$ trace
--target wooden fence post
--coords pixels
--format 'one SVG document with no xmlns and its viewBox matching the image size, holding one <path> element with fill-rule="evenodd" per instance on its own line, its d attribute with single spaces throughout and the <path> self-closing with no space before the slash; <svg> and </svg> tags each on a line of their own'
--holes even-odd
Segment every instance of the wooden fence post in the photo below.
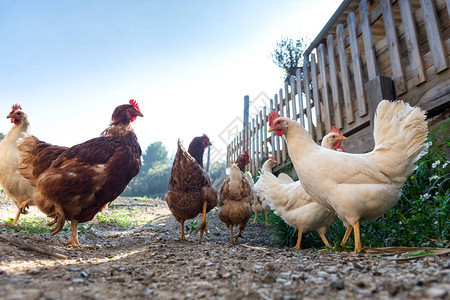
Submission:
<svg viewBox="0 0 450 300">
<path fill-rule="evenodd" d="M 365 84 L 366 93 L 368 98 L 368 104 L 369 116 L 370 120 L 371 132 L 373 132 L 374 128 L 374 118 L 377 106 L 383 100 L 395 100 L 395 92 L 393 80 L 389 77 L 379 75 Z"/>
</svg>

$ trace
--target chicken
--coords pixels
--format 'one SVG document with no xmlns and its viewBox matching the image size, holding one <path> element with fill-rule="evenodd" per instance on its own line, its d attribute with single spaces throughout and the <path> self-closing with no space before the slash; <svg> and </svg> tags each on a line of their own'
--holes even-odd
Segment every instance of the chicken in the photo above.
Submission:
<svg viewBox="0 0 450 300">
<path fill-rule="evenodd" d="M 11 119 L 11 123 L 15 123 L 11 129 L 0 143 L 0 185 L 7 196 L 14 202 L 18 209 L 12 225 L 16 226 L 21 213 L 27 213 L 26 208 L 33 203 L 32 199 L 32 195 L 34 191 L 34 187 L 24 178 L 17 172 L 19 157 L 17 146 L 17 141 L 22 138 L 30 135 L 29 130 L 29 121 L 27 115 L 23 111 L 20 105 L 16 104 L 12 106 L 12 110 L 7 117 Z"/>
<path fill-rule="evenodd" d="M 422 155 L 426 153 L 428 129 L 425 112 L 402 101 L 391 102 L 384 100 L 378 104 L 375 118 L 374 129 L 375 147 L 373 151 L 363 154 L 352 154 L 325 149 L 314 143 L 309 134 L 301 125 L 294 121 L 280 116 L 275 112 L 270 112 L 269 125 L 269 131 L 274 131 L 279 136 L 285 136 L 288 147 L 288 151 L 302 185 L 308 194 L 328 209 L 335 212 L 347 228 L 346 233 L 342 242 L 344 245 L 354 228 L 355 246 L 355 253 L 359 253 L 363 250 L 360 237 L 360 221 L 379 217 L 390 209 L 398 200 L 402 186 L 416 167 L 415 163 Z"/>
<path fill-rule="evenodd" d="M 275 211 L 284 221 L 293 227 L 298 229 L 298 235 L 297 242 L 293 249 L 301 249 L 301 240 L 303 232 L 316 230 L 326 246 L 331 247 L 325 236 L 327 228 L 336 221 L 337 217 L 335 213 L 328 210 L 314 200 L 304 189 L 299 181 L 295 182 L 286 174 L 280 173 L 279 177 L 283 174 L 292 181 L 284 183 L 271 174 L 271 170 L 266 170 L 261 174 L 259 189 L 261 195 L 267 198 Z M 340 144 L 341 141 L 346 139 L 338 129 L 332 127 L 332 129 L 322 140 L 321 146 L 328 149 L 333 150 L 343 149 Z"/>
<path fill-rule="evenodd" d="M 66 243 L 76 247 L 86 247 L 78 243 L 77 224 L 92 220 L 96 214 L 119 196 L 133 177 L 137 175 L 141 166 L 141 149 L 130 123 L 139 116 L 143 116 L 135 100 L 130 100 L 129 104 L 121 105 L 114 110 L 109 127 L 102 132 L 101 136 L 64 150 L 45 170 L 46 159 L 44 154 L 35 150 L 41 148 L 46 153 L 52 154 L 52 146 L 36 139 L 24 139 L 19 145 L 19 151 L 22 161 L 21 165 L 27 162 L 31 167 L 22 166 L 18 171 L 25 176 L 36 175 L 35 182 L 36 188 L 32 198 L 39 209 L 50 217 L 55 219 L 47 225 L 55 225 L 52 231 L 52 235 L 58 233 L 63 227 L 66 220 L 71 221 L 71 239 Z"/>
<path fill-rule="evenodd" d="M 250 157 L 247 151 L 243 152 L 245 153 L 239 155 L 235 161 L 235 165 L 236 163 L 238 167 L 244 174 L 246 171 L 246 167 L 250 161 Z"/>
<path fill-rule="evenodd" d="M 199 243 L 201 243 L 204 232 L 208 237 L 206 214 L 217 205 L 217 191 L 211 187 L 210 175 L 203 169 L 203 157 L 204 149 L 211 145 L 209 138 L 205 135 L 193 139 L 189 146 L 188 151 L 185 150 L 180 141 L 178 141 L 178 147 L 171 171 L 169 182 L 169 191 L 165 194 L 165 199 L 174 217 L 181 224 L 181 233 L 180 240 L 187 241 L 184 231 L 184 220 L 193 219 L 200 213 L 202 213 L 202 220 L 196 232 L 200 231 L 200 236 Z"/>
<path fill-rule="evenodd" d="M 265 224 L 268 225 L 267 216 L 271 209 L 270 205 L 267 200 L 259 191 L 259 189 L 262 184 L 261 176 L 255 184 L 254 183 L 253 190 L 257 193 L 254 193 L 254 201 L 252 206 L 252 210 L 255 215 L 253 223 L 255 225 L 258 213 L 263 212 L 265 217 Z M 276 164 L 276 160 L 272 157 L 268 157 L 270 158 L 262 165 L 260 173 L 262 175 L 263 173 L 267 172 L 272 173 L 272 167 Z"/>
<path fill-rule="evenodd" d="M 227 171 L 227 177 L 221 187 L 219 194 L 219 218 L 226 225 L 230 232 L 231 240 L 232 245 L 236 244 L 236 239 L 239 237 L 243 237 L 242 233 L 245 228 L 247 223 L 251 216 L 252 212 L 253 195 L 251 187 L 246 177 L 237 164 L 233 164 Z M 233 226 L 238 224 L 239 232 L 234 238 L 233 233 Z"/>
</svg>

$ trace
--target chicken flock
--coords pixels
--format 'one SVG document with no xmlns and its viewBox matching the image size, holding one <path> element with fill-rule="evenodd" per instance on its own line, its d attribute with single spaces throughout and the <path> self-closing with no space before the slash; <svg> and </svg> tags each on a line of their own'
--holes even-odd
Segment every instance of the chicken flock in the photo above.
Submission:
<svg viewBox="0 0 450 300">
<path fill-rule="evenodd" d="M 393 207 L 398 199 L 403 184 L 416 168 L 415 163 L 427 150 L 428 127 L 425 112 L 402 101 L 391 101 L 383 100 L 377 107 L 374 123 L 375 148 L 371 152 L 363 154 L 353 154 L 345 152 L 341 143 L 345 138 L 339 129 L 332 127 L 319 146 L 312 139 L 309 133 L 296 121 L 283 117 L 274 111 L 269 114 L 269 131 L 284 137 L 289 155 L 298 178 L 296 182 L 287 174 L 274 175 L 271 170 L 278 163 L 270 156 L 262 166 L 258 180 L 254 183 L 253 176 L 245 169 L 251 160 L 247 151 L 238 156 L 235 162 L 226 171 L 226 177 L 218 191 L 213 188 L 209 174 L 203 167 L 204 150 L 212 144 L 206 134 L 193 138 L 186 151 L 179 139 L 169 181 L 169 190 L 165 196 L 168 207 L 181 226 L 180 241 L 186 241 L 184 222 L 202 214 L 202 219 L 197 229 L 200 233 L 199 244 L 208 232 L 206 217 L 208 212 L 218 205 L 218 216 L 230 233 L 230 244 L 237 244 L 237 238 L 243 238 L 243 233 L 253 213 L 255 224 L 258 212 L 264 213 L 265 223 L 271 210 L 291 226 L 298 229 L 297 243 L 294 248 L 301 249 L 302 233 L 316 230 L 326 247 L 331 247 L 325 235 L 326 230 L 338 219 L 342 220 L 347 229 L 341 244 L 345 244 L 354 230 L 355 254 L 363 251 L 360 235 L 360 221 L 379 217 Z M 77 247 L 86 247 L 78 242 L 77 224 L 92 220 L 98 212 L 104 209 L 121 194 L 133 177 L 139 173 L 141 166 L 141 149 L 130 123 L 143 116 L 136 101 L 130 100 L 128 104 L 121 105 L 115 108 L 109 126 L 97 137 L 71 147 L 56 146 L 40 140 L 30 133 L 28 116 L 18 104 L 12 106 L 12 110 L 7 116 L 14 125 L 0 144 L 0 186 L 18 208 L 12 225 L 17 225 L 20 215 L 27 213 L 28 206 L 33 205 L 53 220 L 47 224 L 53 226 L 52 235 L 60 232 L 66 221 L 70 221 L 71 236 L 67 244 Z M 238 226 L 238 234 L 233 234 L 233 226 Z"/>
</svg>

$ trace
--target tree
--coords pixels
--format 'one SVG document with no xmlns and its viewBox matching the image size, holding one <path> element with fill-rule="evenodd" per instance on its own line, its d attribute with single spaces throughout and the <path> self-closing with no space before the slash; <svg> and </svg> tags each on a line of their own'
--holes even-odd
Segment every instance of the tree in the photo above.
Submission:
<svg viewBox="0 0 450 300">
<path fill-rule="evenodd" d="M 0 133 L 0 141 L 4 139 L 3 138 L 6 136 L 1 132 Z"/>
<path fill-rule="evenodd" d="M 167 161 L 168 157 L 168 152 L 166 148 L 160 140 L 149 145 L 146 150 L 142 157 L 143 159 L 143 169 L 146 173 L 156 162 L 162 162 Z"/>
<path fill-rule="evenodd" d="M 310 40 L 307 38 L 300 38 L 296 40 L 290 39 L 292 38 L 282 37 L 280 41 L 277 41 L 275 49 L 271 52 L 271 56 L 274 63 L 284 71 L 284 75 L 288 78 L 292 75 L 296 75 L 296 71 L 300 66 L 301 60 L 305 51 L 310 44 Z"/>
<path fill-rule="evenodd" d="M 224 174 L 225 174 L 226 165 L 224 161 L 216 161 L 211 164 L 210 170 L 209 174 L 210 172 L 211 183 L 218 179 Z"/>
</svg>

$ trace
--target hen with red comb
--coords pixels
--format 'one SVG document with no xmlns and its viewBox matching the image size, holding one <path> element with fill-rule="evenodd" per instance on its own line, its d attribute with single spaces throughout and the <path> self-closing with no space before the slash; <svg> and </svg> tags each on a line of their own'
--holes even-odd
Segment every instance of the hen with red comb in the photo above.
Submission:
<svg viewBox="0 0 450 300">
<path fill-rule="evenodd" d="M 38 152 L 41 146 L 47 144 L 34 138 L 25 138 L 19 146 L 19 152 L 23 162 L 28 162 L 28 166 L 24 166 L 19 171 L 34 177 L 36 189 L 33 197 L 38 209 L 55 219 L 48 225 L 55 225 L 51 234 L 57 234 L 63 227 L 66 220 L 71 221 L 71 237 L 67 244 L 77 247 L 81 246 L 78 241 L 77 224 L 92 220 L 96 214 L 119 196 L 133 177 L 137 175 L 141 166 L 141 149 L 130 123 L 143 114 L 138 109 L 137 104 L 134 100 L 131 104 L 120 105 L 114 110 L 109 127 L 98 137 L 64 150 L 57 158 L 52 160 L 50 166 L 40 165 L 47 161 L 44 154 Z M 51 151 L 47 154 L 51 156 Z"/>
</svg>

